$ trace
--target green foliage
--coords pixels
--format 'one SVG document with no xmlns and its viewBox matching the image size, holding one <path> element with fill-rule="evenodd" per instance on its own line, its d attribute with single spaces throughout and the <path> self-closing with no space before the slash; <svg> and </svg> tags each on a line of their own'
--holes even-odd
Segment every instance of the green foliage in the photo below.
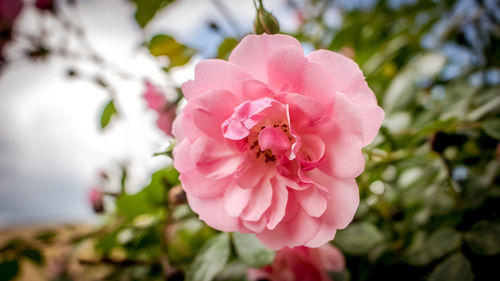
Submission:
<svg viewBox="0 0 500 281">
<path fill-rule="evenodd" d="M 168 71 L 171 67 L 182 66 L 188 63 L 193 55 L 196 53 L 196 50 L 180 43 L 176 41 L 172 36 L 160 34 L 152 37 L 149 43 L 148 47 L 151 54 L 156 57 L 164 56 L 169 58 L 169 65 L 164 69 Z"/>
<path fill-rule="evenodd" d="M 431 281 L 470 281 L 474 280 L 474 278 L 469 261 L 461 254 L 456 254 L 449 257 L 436 267 L 434 271 L 431 275 L 429 279 Z"/>
<path fill-rule="evenodd" d="M 367 222 L 362 222 L 353 224 L 344 230 L 338 232 L 335 239 L 336 244 L 344 251 L 349 254 L 356 255 L 360 255 L 367 254 L 372 248 L 383 240 L 383 236 L 381 232 L 374 225 Z"/>
<path fill-rule="evenodd" d="M 258 268 L 271 264 L 273 262 L 275 254 L 274 252 L 268 249 L 263 245 L 259 241 L 254 234 L 244 234 L 237 232 L 232 235 L 233 239 L 233 243 L 237 254 L 239 258 L 243 263 L 249 267 Z"/>
<path fill-rule="evenodd" d="M 222 59 L 227 59 L 232 50 L 235 48 L 238 43 L 238 42 L 235 38 L 229 37 L 227 38 L 225 38 L 221 43 L 218 48 L 217 54 L 217 58 Z"/>
<path fill-rule="evenodd" d="M 228 233 L 221 233 L 206 242 L 203 246 L 191 265 L 187 273 L 186 278 L 187 281 L 210 281 L 225 267 L 230 255 L 230 241 Z"/>
<path fill-rule="evenodd" d="M 0 262 L 0 276 L 3 278 L 1 279 L 6 281 L 14 279 L 18 273 L 19 271 L 19 266 L 18 262 L 14 260 L 9 260 L 11 261 L 4 261 Z"/>
<path fill-rule="evenodd" d="M 470 232 L 466 233 L 466 240 L 468 245 L 472 251 L 479 255 L 484 255 L 488 256 L 497 255 L 500 251 L 500 223 L 489 223 L 485 221 L 481 221 L 474 225 Z"/>
<path fill-rule="evenodd" d="M 114 99 L 111 99 L 105 106 L 102 112 L 100 121 L 101 129 L 103 129 L 107 127 L 113 117 L 114 116 L 118 114 L 118 112 L 116 108 L 114 103 Z"/>
</svg>

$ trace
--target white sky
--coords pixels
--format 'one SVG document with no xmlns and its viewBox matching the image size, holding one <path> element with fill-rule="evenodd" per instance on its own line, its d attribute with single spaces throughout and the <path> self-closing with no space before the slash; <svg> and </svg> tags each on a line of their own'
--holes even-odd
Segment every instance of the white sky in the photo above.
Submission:
<svg viewBox="0 0 500 281">
<path fill-rule="evenodd" d="M 104 132 L 99 130 L 99 119 L 102 108 L 108 99 L 107 93 L 83 80 L 69 80 L 64 77 L 64 71 L 69 64 L 59 58 L 40 63 L 16 63 L 8 67 L 0 77 L 0 227 L 19 223 L 65 221 L 86 221 L 94 217 L 87 201 L 87 191 L 89 187 L 98 183 L 100 169 L 117 173 L 119 163 L 129 162 L 130 172 L 130 190 L 136 190 L 147 182 L 149 174 L 166 163 L 166 158 L 152 157 L 152 153 L 160 151 L 168 145 L 168 139 L 155 126 L 155 114 L 148 110 L 141 96 L 144 86 L 136 81 L 112 80 L 118 92 L 118 106 L 123 115 Z M 134 7 L 123 0 L 80 0 L 79 13 L 91 44 L 102 55 L 125 71 L 133 73 L 139 77 L 147 77 L 160 85 L 168 85 L 156 61 L 143 49 L 138 48 L 144 36 L 133 19 Z M 216 21 L 227 35 L 235 35 L 228 24 L 209 0 L 179 0 L 156 17 L 146 30 L 146 38 L 157 33 L 171 34 L 180 41 L 201 50 L 205 56 L 213 55 L 223 36 L 210 30 L 206 25 L 207 20 Z M 254 10 L 252 0 L 223 0 L 237 21 L 242 33 L 251 32 Z M 293 28 L 294 22 L 282 0 L 265 1 L 266 7 L 278 16 L 285 15 L 280 22 L 284 30 Z M 36 24 L 33 10 L 26 9 L 19 21 L 19 28 L 29 30 Z M 193 76 L 193 63 L 184 68 L 173 72 L 173 78 L 177 83 L 181 83 Z M 12 47 L 10 52 L 15 53 Z"/>
</svg>

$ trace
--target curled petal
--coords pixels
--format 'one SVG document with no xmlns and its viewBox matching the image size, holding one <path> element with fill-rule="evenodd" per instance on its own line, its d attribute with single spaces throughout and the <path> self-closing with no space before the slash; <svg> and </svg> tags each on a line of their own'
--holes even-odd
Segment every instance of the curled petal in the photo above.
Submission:
<svg viewBox="0 0 500 281">
<path fill-rule="evenodd" d="M 223 198 L 220 197 L 208 199 L 200 199 L 196 197 L 192 196 L 188 193 L 187 198 L 189 204 L 193 211 L 199 214 L 199 218 L 204 221 L 209 225 L 213 227 L 222 231 L 232 232 L 239 230 L 239 223 L 238 219 L 230 216 L 225 212 Z"/>
</svg>

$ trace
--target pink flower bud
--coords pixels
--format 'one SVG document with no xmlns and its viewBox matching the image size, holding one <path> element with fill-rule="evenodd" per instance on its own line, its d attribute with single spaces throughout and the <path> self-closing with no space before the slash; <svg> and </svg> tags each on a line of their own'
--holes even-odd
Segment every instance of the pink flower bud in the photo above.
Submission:
<svg viewBox="0 0 500 281">
<path fill-rule="evenodd" d="M 104 212 L 104 208 L 103 195 L 101 190 L 97 188 L 93 187 L 91 187 L 88 194 L 91 205 L 95 213 L 102 213 Z"/>
</svg>

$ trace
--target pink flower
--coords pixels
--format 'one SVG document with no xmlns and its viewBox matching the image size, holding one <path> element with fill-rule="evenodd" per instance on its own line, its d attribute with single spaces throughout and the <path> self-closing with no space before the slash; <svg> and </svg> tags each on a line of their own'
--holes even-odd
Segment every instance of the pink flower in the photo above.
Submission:
<svg viewBox="0 0 500 281">
<path fill-rule="evenodd" d="M 103 195 L 101 190 L 97 188 L 93 187 L 91 187 L 88 194 L 90 203 L 95 213 L 100 213 L 104 212 L 104 208 Z"/>
<path fill-rule="evenodd" d="M 317 50 L 305 57 L 300 44 L 295 38 L 285 35 L 264 35 L 247 35 L 233 51 L 228 61 L 206 60 L 199 62 L 195 70 L 195 79 L 181 85 L 188 104 L 174 122 L 173 131 L 178 143 L 174 151 L 175 167 L 180 171 L 180 179 L 191 207 L 207 224 L 221 231 L 239 231 L 245 233 L 255 233 L 259 240 L 272 249 L 300 246 L 318 247 L 333 239 L 337 229 L 345 228 L 351 222 L 359 202 L 358 188 L 355 179 L 364 169 L 364 159 L 361 149 L 375 138 L 384 115 L 357 64 L 344 56 L 327 50 Z"/>
<path fill-rule="evenodd" d="M 325 244 L 319 248 L 308 248 L 303 246 L 294 248 L 285 248 L 277 252 L 273 264 L 261 269 L 249 269 L 249 276 L 250 280 L 257 280 L 266 279 L 272 281 L 329 281 L 333 280 L 328 275 L 326 271 L 333 271 L 337 272 L 342 271 L 345 267 L 345 259 L 341 252 L 336 248 L 329 244 Z"/>
<path fill-rule="evenodd" d="M 156 123 L 159 128 L 167 135 L 171 135 L 172 122 L 175 118 L 176 114 L 176 108 L 175 103 L 170 103 L 166 98 L 162 92 L 160 91 L 153 85 L 150 82 L 146 81 L 146 91 L 144 94 L 144 99 L 148 102 L 148 107 L 158 113 L 158 118 Z"/>
</svg>

